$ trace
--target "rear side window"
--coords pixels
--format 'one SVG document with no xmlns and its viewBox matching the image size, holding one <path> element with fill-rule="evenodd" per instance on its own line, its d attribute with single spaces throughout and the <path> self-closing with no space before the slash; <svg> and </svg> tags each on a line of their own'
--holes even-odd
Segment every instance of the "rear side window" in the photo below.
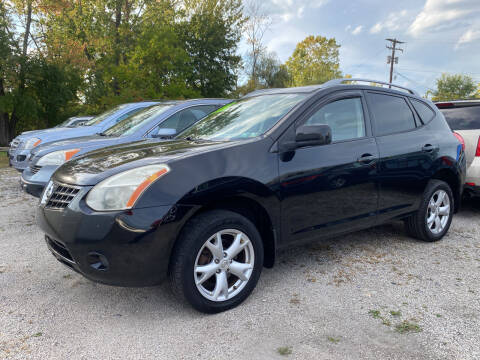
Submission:
<svg viewBox="0 0 480 360">
<path fill-rule="evenodd" d="M 480 129 L 480 106 L 475 106 L 473 107 L 466 107 L 446 109 L 442 109 L 440 110 L 446 119 L 447 122 L 452 130 L 473 130 Z"/>
<path fill-rule="evenodd" d="M 374 116 L 375 120 L 375 125 L 376 135 L 379 136 L 406 131 L 416 128 L 415 119 L 414 115 L 406 101 L 403 97 L 374 93 L 368 93 L 369 105 Z"/>
<path fill-rule="evenodd" d="M 421 120 L 422 120 L 423 124 L 427 124 L 435 115 L 435 113 L 429 106 L 422 102 L 414 99 L 410 99 L 412 104 Z"/>
</svg>

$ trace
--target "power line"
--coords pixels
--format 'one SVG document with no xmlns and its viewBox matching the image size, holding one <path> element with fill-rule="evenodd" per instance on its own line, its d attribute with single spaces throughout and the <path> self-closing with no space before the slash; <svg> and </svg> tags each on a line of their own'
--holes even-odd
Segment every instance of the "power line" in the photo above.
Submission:
<svg viewBox="0 0 480 360">
<path fill-rule="evenodd" d="M 390 42 L 393 45 L 389 46 L 387 44 L 386 48 L 392 50 L 392 56 L 387 58 L 387 64 L 390 64 L 390 78 L 389 83 L 392 83 L 393 77 L 393 75 L 394 63 L 398 64 L 398 57 L 395 57 L 395 53 L 396 51 L 400 51 L 403 53 L 404 50 L 400 48 L 397 48 L 397 44 L 402 44 L 406 43 L 396 39 L 387 38 L 386 40 Z"/>
<path fill-rule="evenodd" d="M 411 79 L 406 76 L 402 74 L 397 71 L 395 71 L 395 74 L 398 75 L 408 81 L 417 85 L 418 86 L 422 87 L 431 91 L 435 91 L 435 90 L 416 81 Z"/>
</svg>

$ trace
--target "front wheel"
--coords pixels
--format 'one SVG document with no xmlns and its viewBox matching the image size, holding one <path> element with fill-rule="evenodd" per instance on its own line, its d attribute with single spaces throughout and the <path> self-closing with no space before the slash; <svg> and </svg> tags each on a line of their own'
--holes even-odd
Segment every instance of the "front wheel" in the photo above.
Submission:
<svg viewBox="0 0 480 360">
<path fill-rule="evenodd" d="M 450 186 L 446 183 L 440 180 L 431 180 L 427 186 L 419 210 L 414 214 L 405 220 L 407 232 L 412 236 L 418 239 L 431 242 L 439 240 L 443 238 L 449 229 L 453 217 L 454 207 L 454 198 Z"/>
<path fill-rule="evenodd" d="M 197 215 L 183 229 L 173 253 L 170 268 L 170 278 L 173 290 L 175 294 L 187 300 L 193 307 L 202 312 L 209 313 L 216 313 L 235 307 L 248 297 L 255 287 L 259 279 L 263 264 L 263 245 L 259 234 L 254 224 L 244 217 L 236 213 L 223 210 L 216 210 Z"/>
</svg>

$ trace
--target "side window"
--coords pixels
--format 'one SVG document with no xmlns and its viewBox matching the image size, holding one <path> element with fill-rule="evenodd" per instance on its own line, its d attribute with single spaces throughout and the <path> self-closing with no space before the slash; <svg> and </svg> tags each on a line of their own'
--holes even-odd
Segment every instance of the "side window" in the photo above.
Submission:
<svg viewBox="0 0 480 360">
<path fill-rule="evenodd" d="M 332 141 L 339 141 L 360 138 L 365 136 L 365 125 L 362 102 L 360 98 L 348 98 L 332 102 L 322 107 L 317 111 L 306 121 L 305 125 L 319 125 L 323 124 L 331 126 L 332 131 Z"/>
<path fill-rule="evenodd" d="M 164 128 L 175 129 L 177 134 L 218 108 L 218 106 L 214 105 L 204 105 L 202 106 L 197 106 L 182 110 L 176 113 L 164 121 L 160 124 L 153 130 L 149 133 L 149 137 L 158 133 L 158 130 Z"/>
<path fill-rule="evenodd" d="M 421 120 L 422 120 L 423 124 L 427 124 L 435 115 L 435 113 L 429 106 L 422 102 L 414 99 L 410 99 L 411 102 Z"/>
<path fill-rule="evenodd" d="M 415 118 L 413 113 L 404 98 L 399 96 L 393 96 L 384 94 L 372 93 L 368 93 L 369 105 L 374 116 L 376 135 L 379 136 L 401 132 L 416 128 Z"/>
<path fill-rule="evenodd" d="M 135 109 L 130 111 L 124 114 L 117 119 L 116 119 L 115 123 L 119 123 L 121 121 L 138 112 L 141 110 L 145 109 L 143 108 L 137 108 Z"/>
</svg>

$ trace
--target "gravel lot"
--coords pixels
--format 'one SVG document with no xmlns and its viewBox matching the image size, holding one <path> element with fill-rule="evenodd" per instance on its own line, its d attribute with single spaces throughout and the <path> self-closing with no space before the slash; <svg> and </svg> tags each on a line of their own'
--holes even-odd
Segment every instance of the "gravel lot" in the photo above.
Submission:
<svg viewBox="0 0 480 360">
<path fill-rule="evenodd" d="M 18 173 L 10 169 L 0 169 L 0 266 L 0 358 L 17 359 L 34 358 L 105 359 L 109 358 L 144 359 L 385 359 L 480 359 L 480 205 L 469 202 L 455 218 L 448 236 L 441 242 L 432 244 L 419 242 L 406 237 L 401 224 L 393 224 L 281 253 L 276 268 L 264 270 L 256 290 L 242 306 L 225 313 L 208 316 L 195 312 L 187 306 L 176 302 L 166 285 L 150 288 L 117 288 L 92 283 L 63 266 L 51 256 L 35 223 L 35 208 L 37 201 L 18 189 Z"/>
</svg>

